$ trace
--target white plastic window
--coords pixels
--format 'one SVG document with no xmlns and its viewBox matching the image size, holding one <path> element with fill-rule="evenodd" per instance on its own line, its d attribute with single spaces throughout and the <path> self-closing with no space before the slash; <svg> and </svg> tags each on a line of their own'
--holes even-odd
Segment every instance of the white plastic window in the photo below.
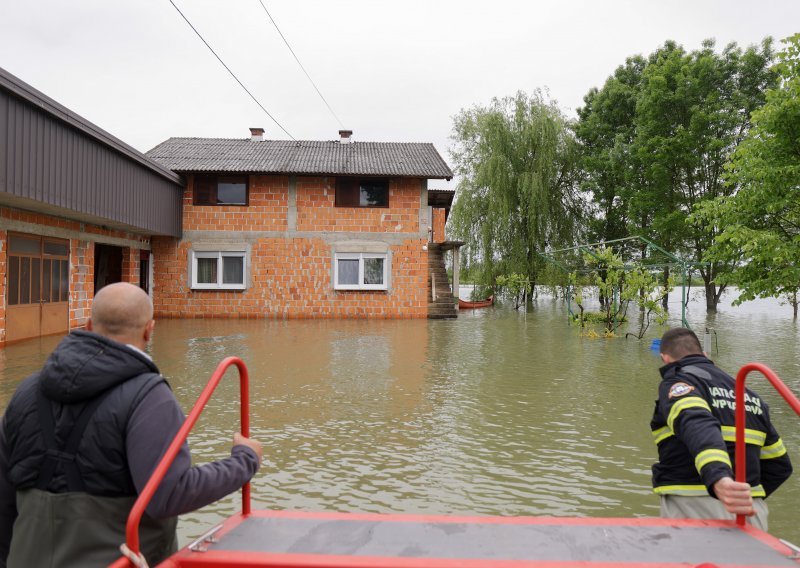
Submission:
<svg viewBox="0 0 800 568">
<path fill-rule="evenodd" d="M 192 251 L 192 289 L 228 289 L 235 290 L 246 289 L 246 274 L 247 264 L 245 251 Z"/>
<path fill-rule="evenodd" d="M 349 290 L 388 290 L 388 255 L 380 253 L 336 253 L 334 261 L 334 289 Z"/>
</svg>

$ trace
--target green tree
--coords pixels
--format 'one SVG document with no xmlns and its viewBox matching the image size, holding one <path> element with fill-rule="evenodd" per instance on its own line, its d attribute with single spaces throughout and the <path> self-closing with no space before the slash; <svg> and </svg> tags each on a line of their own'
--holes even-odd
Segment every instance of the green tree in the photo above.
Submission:
<svg viewBox="0 0 800 568">
<path fill-rule="evenodd" d="M 451 152 L 460 181 L 450 220 L 451 235 L 466 242 L 464 257 L 467 265 L 482 267 L 481 283 L 493 284 L 497 275 L 519 273 L 535 284 L 543 262 L 539 254 L 547 248 L 573 242 L 581 229 L 579 222 L 584 211 L 578 191 L 578 152 L 571 126 L 554 102 L 549 101 L 538 91 L 530 96 L 520 92 L 516 96 L 492 100 L 490 105 L 463 110 L 455 117 Z"/>
<path fill-rule="evenodd" d="M 514 308 L 517 310 L 521 307 L 526 297 L 530 296 L 531 291 L 531 287 L 530 283 L 524 275 L 513 273 L 509 275 L 501 275 L 496 277 L 496 284 L 498 289 L 507 293 L 513 299 L 515 304 Z"/>
<path fill-rule="evenodd" d="M 732 43 L 717 53 L 712 40 L 707 40 L 699 50 L 688 52 L 670 40 L 646 58 L 632 56 L 608 79 L 601 90 L 592 90 L 587 94 L 576 131 L 582 147 L 582 164 L 586 172 L 584 188 L 592 193 L 598 219 L 592 224 L 593 234 L 600 241 L 632 235 L 643 236 L 686 258 L 700 261 L 716 235 L 715 226 L 687 223 L 688 216 L 697 204 L 731 193 L 734 189 L 723 182 L 724 163 L 749 130 L 751 112 L 763 105 L 765 90 L 776 81 L 776 73 L 768 68 L 773 56 L 770 38 L 760 45 L 742 49 Z M 715 310 L 725 285 L 718 276 L 731 268 L 730 263 L 715 261 L 698 269 L 705 285 L 707 310 Z M 665 267 L 662 284 L 669 280 L 669 270 Z M 643 258 L 647 253 L 643 245 L 638 255 Z"/>
<path fill-rule="evenodd" d="M 719 279 L 739 286 L 740 294 L 735 304 L 758 297 L 779 297 L 792 304 L 795 319 L 798 314 L 798 295 L 800 291 L 800 33 L 784 40 L 786 47 L 778 56 L 778 63 L 773 67 L 780 77 L 779 85 L 767 92 L 765 106 L 753 113 L 752 126 L 745 139 L 736 149 L 727 168 L 726 180 L 731 188 L 739 188 L 735 194 L 701 204 L 692 218 L 698 225 L 714 227 L 718 232 L 714 244 L 706 251 L 705 260 L 732 265 L 732 270 Z"/>
<path fill-rule="evenodd" d="M 627 321 L 628 308 L 632 304 L 638 307 L 640 314 L 637 331 L 625 333 L 641 340 L 653 320 L 663 324 L 666 320 L 666 311 L 661 304 L 662 298 L 672 290 L 672 283 L 670 279 L 666 287 L 660 285 L 655 275 L 643 265 L 626 266 L 619 255 L 610 248 L 599 247 L 585 253 L 584 259 L 591 271 L 588 275 L 588 283 L 599 290 L 600 295 L 610 299 L 601 306 L 601 312 L 595 316 L 585 311 L 583 299 L 584 287 L 579 285 L 576 273 L 570 274 L 569 280 L 572 285 L 572 299 L 579 309 L 578 320 L 583 328 L 587 320 L 598 320 L 604 324 L 606 337 L 614 335 L 619 327 Z"/>
<path fill-rule="evenodd" d="M 654 212 L 651 237 L 669 250 L 679 251 L 700 262 L 718 234 L 716 225 L 687 223 L 691 210 L 700 203 L 733 193 L 733 186 L 723 182 L 724 164 L 749 130 L 751 113 L 763 104 L 766 88 L 775 83 L 776 75 L 769 67 L 774 55 L 769 37 L 758 47 L 752 46 L 743 51 L 734 42 L 717 54 L 712 40 L 705 41 L 701 49 L 688 53 L 670 41 L 652 55 L 644 71 L 640 95 L 638 99 L 635 150 L 641 163 L 646 164 L 645 176 L 648 183 L 638 195 L 642 202 L 641 206 Z M 698 268 L 705 287 L 707 310 L 714 311 L 726 286 L 718 277 L 733 267 L 728 261 L 717 260 Z"/>
<path fill-rule="evenodd" d="M 641 170 L 631 150 L 636 130 L 636 104 L 639 94 L 646 60 L 638 55 L 627 59 L 625 65 L 618 67 L 601 89 L 592 89 L 584 98 L 585 106 L 577 110 L 579 118 L 576 128 L 576 134 L 581 144 L 581 164 L 584 174 L 582 189 L 591 194 L 596 209 L 594 218 L 589 222 L 589 238 L 593 241 L 605 241 L 629 236 L 632 227 L 640 220 L 631 220 L 630 196 L 641 184 Z M 648 226 L 646 218 L 637 224 Z"/>
</svg>

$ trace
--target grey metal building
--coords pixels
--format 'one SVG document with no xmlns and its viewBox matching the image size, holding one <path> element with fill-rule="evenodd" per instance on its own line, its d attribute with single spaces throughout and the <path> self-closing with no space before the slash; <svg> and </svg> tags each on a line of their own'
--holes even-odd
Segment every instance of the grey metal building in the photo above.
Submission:
<svg viewBox="0 0 800 568">
<path fill-rule="evenodd" d="M 64 331 L 84 325 L 95 289 L 112 281 L 125 280 L 149 287 L 152 267 L 149 256 L 151 235 L 180 237 L 183 181 L 179 176 L 0 68 L 0 299 L 0 343 Z"/>
</svg>

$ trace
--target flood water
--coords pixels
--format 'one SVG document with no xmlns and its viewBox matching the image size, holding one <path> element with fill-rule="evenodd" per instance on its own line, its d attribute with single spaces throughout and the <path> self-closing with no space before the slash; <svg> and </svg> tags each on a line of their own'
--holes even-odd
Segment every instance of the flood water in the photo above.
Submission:
<svg viewBox="0 0 800 568">
<path fill-rule="evenodd" d="M 457 320 L 375 321 L 159 320 L 150 352 L 188 413 L 217 363 L 226 356 L 239 356 L 248 364 L 251 380 L 251 433 L 265 444 L 265 463 L 253 482 L 253 508 L 386 513 L 635 517 L 658 516 L 658 500 L 650 488 L 650 467 L 657 455 L 648 426 L 658 385 L 660 362 L 649 345 L 665 328 L 652 327 L 644 340 L 582 337 L 578 328 L 567 324 L 565 303 L 542 295 L 526 313 L 503 307 L 461 312 Z M 717 333 L 710 357 L 732 374 L 746 361 L 766 362 L 796 393 L 800 393 L 800 330 L 788 307 L 771 300 L 732 307 L 728 296 L 715 316 L 707 317 L 699 290 L 686 315 L 695 331 L 711 326 Z M 238 379 L 231 369 L 190 438 L 196 464 L 226 455 L 239 418 Z M 59 338 L 46 338 L 0 349 L 0 408 L 4 408 L 19 379 L 39 367 Z M 771 533 L 800 545 L 800 471 L 769 500 Z M 771 407 L 772 417 L 796 464 L 800 464 L 800 420 L 761 377 L 751 376 L 747 385 L 761 393 Z M 181 546 L 242 506 L 236 495 L 180 519 Z M 672 325 L 679 325 L 680 307 L 674 302 Z"/>
</svg>

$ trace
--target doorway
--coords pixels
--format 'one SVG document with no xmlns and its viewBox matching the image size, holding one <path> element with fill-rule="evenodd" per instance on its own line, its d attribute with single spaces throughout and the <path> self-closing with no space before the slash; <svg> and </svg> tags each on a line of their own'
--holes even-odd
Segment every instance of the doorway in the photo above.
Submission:
<svg viewBox="0 0 800 568">
<path fill-rule="evenodd" d="M 140 250 L 140 257 L 139 285 L 146 293 L 150 294 L 151 271 L 150 264 L 150 251 L 144 250 Z"/>
<path fill-rule="evenodd" d="M 69 241 L 65 240 L 26 234 L 9 232 L 7 283 L 7 342 L 16 341 L 36 337 L 67 332 L 69 328 Z"/>
<path fill-rule="evenodd" d="M 103 287 L 109 284 L 123 281 L 122 279 L 123 249 L 120 247 L 96 243 L 95 246 L 94 271 L 94 293 L 96 294 Z"/>
</svg>

